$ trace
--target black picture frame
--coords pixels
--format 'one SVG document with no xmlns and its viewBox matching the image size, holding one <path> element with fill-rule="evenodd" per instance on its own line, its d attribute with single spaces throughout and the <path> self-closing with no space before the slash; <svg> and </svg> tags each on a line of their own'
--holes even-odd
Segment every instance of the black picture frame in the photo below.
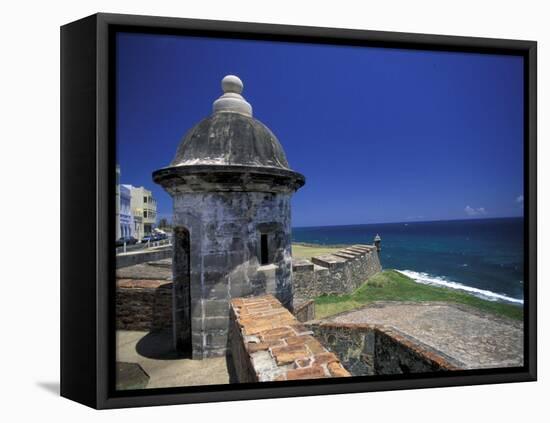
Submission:
<svg viewBox="0 0 550 423">
<path fill-rule="evenodd" d="M 537 378 L 537 312 L 537 209 L 536 186 L 537 88 L 537 44 L 533 41 L 525 41 L 280 25 L 142 16 L 98 13 L 61 27 L 61 395 L 97 409 L 314 395 L 532 381 Z M 525 277 L 524 336 L 525 366 L 520 368 L 461 371 L 448 373 L 395 376 L 358 377 L 343 379 L 274 382 L 157 389 L 122 392 L 114 391 L 114 283 L 114 214 L 115 165 L 114 124 L 114 55 L 113 38 L 116 31 L 169 34 L 183 34 L 234 38 L 451 51 L 477 52 L 520 55 L 524 56 L 524 114 Z"/>
</svg>

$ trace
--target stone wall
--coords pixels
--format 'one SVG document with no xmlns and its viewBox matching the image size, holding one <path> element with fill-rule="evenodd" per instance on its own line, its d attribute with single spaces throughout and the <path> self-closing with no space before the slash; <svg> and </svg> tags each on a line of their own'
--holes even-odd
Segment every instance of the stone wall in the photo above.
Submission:
<svg viewBox="0 0 550 423">
<path fill-rule="evenodd" d="M 450 362 L 451 359 L 442 353 L 431 348 L 417 340 L 402 333 L 393 328 L 384 327 L 375 329 L 374 366 L 374 370 L 375 374 L 396 374 L 419 373 L 439 371 L 458 370 L 461 368 Z"/>
<path fill-rule="evenodd" d="M 364 245 L 355 245 L 340 250 L 336 253 L 317 256 L 307 259 L 301 259 L 293 260 L 293 276 L 294 294 L 296 298 L 310 299 L 321 295 L 342 294 L 350 293 L 360 286 L 370 278 L 382 270 L 378 252 L 374 246 Z"/>
<path fill-rule="evenodd" d="M 294 304 L 293 314 L 299 322 L 304 322 L 309 321 L 315 319 L 315 304 L 314 300 L 304 300 L 306 301 L 299 302 L 295 301 Z"/>
<path fill-rule="evenodd" d="M 229 339 L 233 365 L 239 382 L 256 382 L 341 377 L 349 377 L 350 373 L 342 366 L 337 356 L 326 349 L 312 336 L 312 332 L 304 326 L 272 295 L 250 298 L 239 298 L 231 300 L 231 324 Z"/>
<path fill-rule="evenodd" d="M 172 283 L 160 280 L 147 280 L 117 279 L 116 296 L 116 329 L 121 330 L 150 331 L 172 327 Z"/>
<path fill-rule="evenodd" d="M 307 327 L 311 329 L 318 340 L 328 349 L 336 354 L 340 359 L 345 368 L 354 376 L 363 375 L 374 375 L 374 361 L 375 333 L 372 327 L 368 326 L 335 325 L 325 324 L 306 324 Z"/>
<path fill-rule="evenodd" d="M 438 371 L 459 370 L 449 358 L 425 345 L 413 338 L 406 336 L 393 328 L 379 325 L 332 323 L 312 323 L 306 325 L 326 348 L 337 355 L 343 365 L 353 376 L 422 373 Z"/>
<path fill-rule="evenodd" d="M 174 227 L 186 228 L 190 235 L 189 281 L 180 285 L 176 280 L 176 292 L 189 288 L 191 301 L 190 322 L 176 322 L 183 327 L 191 327 L 192 353 L 194 359 L 226 354 L 229 322 L 229 302 L 231 298 L 272 294 L 288 308 L 292 310 L 292 278 L 290 220 L 290 194 L 255 192 L 187 192 L 174 195 Z M 262 233 L 267 236 L 269 264 L 262 265 L 260 254 Z M 174 270 L 181 268 L 175 259 Z M 178 281 L 188 279 L 175 277 Z"/>
</svg>

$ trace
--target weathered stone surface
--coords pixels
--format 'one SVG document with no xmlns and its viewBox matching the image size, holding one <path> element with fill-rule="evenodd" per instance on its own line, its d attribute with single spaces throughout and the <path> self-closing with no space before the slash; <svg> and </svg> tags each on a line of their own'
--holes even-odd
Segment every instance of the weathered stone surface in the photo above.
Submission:
<svg viewBox="0 0 550 423">
<path fill-rule="evenodd" d="M 391 328 L 359 324 L 324 323 L 319 325 L 312 324 L 314 331 L 324 345 L 340 357 L 347 370 L 354 376 L 381 374 L 421 373 L 445 370 L 453 370 L 460 369 L 448 357 L 421 344 L 415 340 L 407 339 Z"/>
<path fill-rule="evenodd" d="M 379 256 L 374 246 L 353 246 L 341 250 L 335 253 L 313 257 L 309 260 L 300 259 L 293 261 L 293 281 L 295 297 L 303 299 L 311 299 L 321 295 L 336 295 L 350 293 L 382 270 Z"/>
<path fill-rule="evenodd" d="M 221 318 L 228 315 L 230 298 L 273 294 L 287 309 L 292 309 L 293 292 L 292 283 L 290 196 L 306 182 L 304 176 L 290 169 L 281 145 L 273 133 L 263 124 L 252 117 L 251 107 L 237 92 L 223 94 L 214 104 L 214 113 L 190 129 L 182 140 L 170 165 L 153 173 L 153 180 L 162 186 L 173 198 L 174 231 L 183 230 L 190 234 L 188 253 L 183 255 L 175 242 L 174 257 L 188 257 L 188 266 L 179 265 L 179 260 L 174 260 L 174 275 L 177 310 L 173 314 L 177 334 L 181 333 L 187 322 L 184 303 L 191 309 L 191 332 L 201 332 L 202 338 L 192 341 L 193 358 L 201 358 L 216 353 L 225 353 L 221 347 L 224 335 L 226 344 L 228 332 L 220 332 L 218 321 L 201 322 L 197 319 Z M 270 328 L 267 323 L 247 326 L 247 336 Z M 223 86 L 233 89 L 238 78 L 231 76 L 223 80 L 232 82 Z M 187 298 L 191 301 L 179 301 Z"/>
<path fill-rule="evenodd" d="M 164 280 L 148 280 L 122 279 L 117 281 L 115 302 L 116 300 L 116 329 L 144 331 L 149 331 L 172 327 L 172 284 Z"/>
<path fill-rule="evenodd" d="M 309 351 L 303 343 L 296 345 L 290 345 L 279 347 L 275 347 L 271 349 L 271 354 L 275 359 L 278 366 L 291 363 L 298 359 L 303 359 L 309 357 Z"/>
<path fill-rule="evenodd" d="M 266 351 L 270 349 L 271 348 L 284 346 L 284 342 L 279 339 L 272 341 L 254 342 L 250 342 L 246 343 L 246 347 L 249 354 L 253 354 L 254 352 L 261 351 Z"/>
<path fill-rule="evenodd" d="M 359 257 L 363 255 L 365 253 L 362 251 L 355 250 L 352 248 L 344 248 L 340 251 L 346 254 L 350 255 L 354 257 Z"/>
<path fill-rule="evenodd" d="M 292 262 L 292 266 L 293 272 L 309 271 L 313 271 L 314 266 L 312 262 L 309 260 L 305 259 L 301 258 L 303 259 L 293 259 Z"/>
<path fill-rule="evenodd" d="M 336 269 L 342 267 L 347 260 L 343 258 L 336 256 L 332 254 L 326 254 L 317 256 L 311 258 L 312 263 L 317 264 L 317 265 L 331 269 Z"/>
<path fill-rule="evenodd" d="M 349 376 L 349 372 L 347 370 L 343 369 L 343 367 L 334 362 L 328 364 L 328 368 L 331 375 L 331 376 L 336 377 L 347 377 Z"/>
<path fill-rule="evenodd" d="M 301 322 L 304 322 L 315 319 L 315 304 L 314 300 L 307 300 L 305 301 L 301 300 L 297 300 L 295 296 L 294 303 L 294 309 L 293 313 L 297 320 Z"/>
<path fill-rule="evenodd" d="M 350 376 L 337 357 L 326 349 L 311 335 L 311 331 L 300 323 L 272 296 L 232 299 L 231 304 L 231 314 L 230 335 L 231 355 L 240 382 L 287 380 L 329 377 Z M 335 369 L 339 366 L 340 370 L 331 371 L 329 366 Z"/>
<path fill-rule="evenodd" d="M 225 315 L 221 317 L 207 317 L 203 319 L 203 326 L 205 330 L 228 330 L 229 324 L 229 315 Z"/>
<path fill-rule="evenodd" d="M 317 354 L 313 356 L 313 360 L 314 364 L 319 365 L 334 363 L 339 363 L 339 359 L 338 358 L 335 354 L 328 352 L 323 352 Z"/>
<path fill-rule="evenodd" d="M 269 329 L 259 333 L 260 338 L 263 342 L 267 342 L 277 340 L 294 336 L 295 334 L 294 330 L 290 327 L 285 326 L 283 327 L 278 327 L 273 329 Z M 247 323 L 245 319 L 241 319 L 240 322 L 246 325 Z"/>
<path fill-rule="evenodd" d="M 338 356 L 346 368 L 354 375 L 417 373 L 447 370 L 508 367 L 514 367 L 523 365 L 523 329 L 521 323 L 482 312 L 466 306 L 454 304 L 433 302 L 416 303 L 396 302 L 376 302 L 361 309 L 342 314 L 322 322 L 316 322 L 309 325 L 323 345 Z"/>
<path fill-rule="evenodd" d="M 291 370 L 286 373 L 286 380 L 315 379 L 321 378 L 325 378 L 330 376 L 322 366 L 313 365 L 313 366 Z M 341 369 L 341 374 L 344 376 L 349 376 L 345 370 L 340 367 Z"/>
<path fill-rule="evenodd" d="M 202 318 L 228 316 L 229 299 L 237 295 L 261 295 L 272 292 L 286 307 L 292 307 L 292 292 L 290 244 L 290 197 L 285 195 L 275 195 L 263 193 L 241 192 L 237 193 L 190 193 L 174 197 L 175 225 L 189 226 L 192 240 L 194 232 L 204 234 L 191 247 L 191 271 L 191 292 L 192 304 L 200 300 L 200 308 L 198 312 Z M 274 262 L 267 266 L 260 266 L 259 258 L 260 250 L 260 233 L 257 225 L 270 223 L 280 231 L 272 234 L 270 249 L 273 253 Z M 193 345 L 198 357 L 204 345 Z M 234 239 L 247 240 L 246 243 L 238 243 L 238 251 Z M 265 330 L 262 325 L 249 330 Z M 196 218 L 188 219 L 184 216 L 192 216 Z M 220 236 L 220 231 L 226 235 Z"/>
<path fill-rule="evenodd" d="M 338 252 L 332 253 L 334 256 L 346 259 L 347 260 L 352 260 L 357 257 L 355 254 L 349 254 L 345 252 L 341 251 L 342 252 Z"/>
<path fill-rule="evenodd" d="M 129 279 L 136 280 L 140 279 L 161 280 L 167 281 L 172 279 L 171 259 L 169 259 L 168 266 L 162 265 L 157 265 L 157 263 L 165 262 L 163 260 L 159 262 L 149 262 L 125 267 L 119 268 L 116 271 L 117 279 Z"/>
<path fill-rule="evenodd" d="M 347 313 L 332 319 L 338 322 L 367 322 L 389 326 L 463 364 L 467 369 L 523 366 L 523 326 L 521 322 L 485 313 L 464 305 L 436 302 L 413 303 L 391 302 L 379 302 L 354 312 Z"/>
<path fill-rule="evenodd" d="M 286 156 L 280 143 L 271 131 L 264 125 L 254 118 L 237 113 L 215 113 L 202 121 L 188 132 L 180 144 L 170 166 L 177 166 L 194 165 L 198 163 L 224 165 L 243 165 L 273 167 L 285 169 L 289 168 Z"/>
</svg>

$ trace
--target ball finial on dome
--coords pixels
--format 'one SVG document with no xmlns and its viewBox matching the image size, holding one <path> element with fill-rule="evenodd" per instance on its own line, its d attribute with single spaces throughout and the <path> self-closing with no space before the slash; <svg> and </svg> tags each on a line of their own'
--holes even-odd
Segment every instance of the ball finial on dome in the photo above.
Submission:
<svg viewBox="0 0 550 423">
<path fill-rule="evenodd" d="M 213 112 L 216 113 L 225 112 L 240 113 L 248 116 L 252 116 L 252 106 L 242 97 L 243 85 L 241 79 L 234 75 L 227 75 L 222 79 L 221 86 L 224 94 L 213 103 Z"/>
<path fill-rule="evenodd" d="M 222 89 L 224 93 L 234 93 L 241 94 L 243 90 L 243 84 L 241 80 L 241 79 L 234 75 L 226 75 L 222 80 Z"/>
</svg>

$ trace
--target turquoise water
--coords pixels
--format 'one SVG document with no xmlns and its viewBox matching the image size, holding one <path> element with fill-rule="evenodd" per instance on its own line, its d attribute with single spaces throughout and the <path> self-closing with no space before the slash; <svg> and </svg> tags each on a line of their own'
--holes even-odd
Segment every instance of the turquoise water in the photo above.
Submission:
<svg viewBox="0 0 550 423">
<path fill-rule="evenodd" d="M 391 268 L 401 271 L 421 283 L 443 286 L 466 291 L 483 298 L 520 304 L 523 303 L 524 271 L 524 218 L 519 218 L 490 219 L 424 222 L 293 228 L 293 241 L 328 245 L 341 244 L 372 244 L 375 235 L 379 234 L 382 239 L 381 261 L 384 268 Z"/>
</svg>

